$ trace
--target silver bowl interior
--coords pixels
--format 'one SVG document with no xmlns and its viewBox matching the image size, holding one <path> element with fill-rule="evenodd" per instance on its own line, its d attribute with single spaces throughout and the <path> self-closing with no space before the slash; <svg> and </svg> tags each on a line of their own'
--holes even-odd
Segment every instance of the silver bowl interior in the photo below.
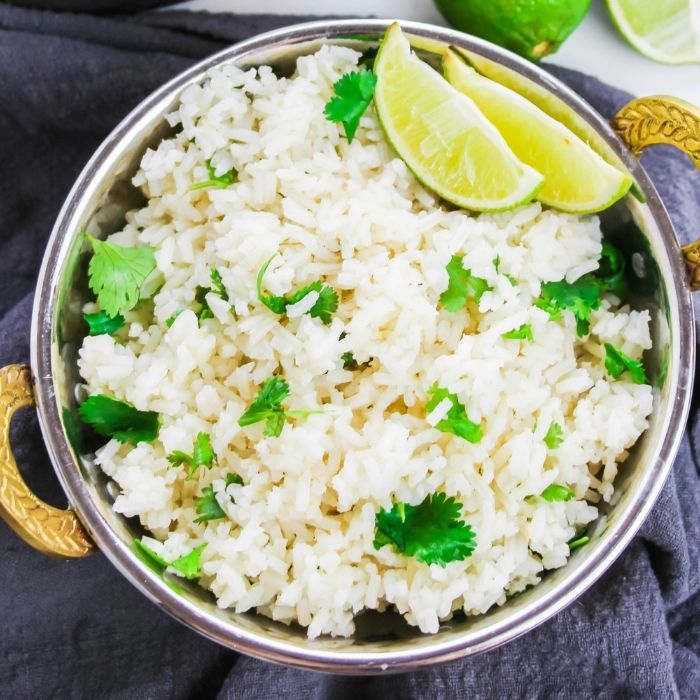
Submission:
<svg viewBox="0 0 700 700">
<path fill-rule="evenodd" d="M 217 608 L 213 596 L 193 583 L 156 574 L 135 556 L 131 541 L 144 533 L 136 519 L 126 519 L 111 510 L 116 488 L 93 463 L 94 439 L 82 430 L 75 408 L 79 381 L 76 364 L 77 350 L 86 331 L 80 309 L 90 297 L 86 284 L 87 250 L 80 231 L 103 238 L 123 226 L 125 212 L 143 203 L 143 195 L 129 183 L 146 148 L 156 144 L 171 131 L 163 117 L 175 103 L 184 87 L 202 79 L 207 69 L 228 61 L 247 66 L 266 64 L 287 73 L 297 56 L 311 52 L 326 40 L 371 50 L 389 23 L 365 20 L 312 23 L 273 32 L 239 44 L 201 63 L 155 92 L 121 123 L 86 166 L 60 213 L 46 253 L 35 300 L 32 357 L 42 430 L 55 468 L 69 499 L 101 550 L 135 586 L 169 613 L 219 643 L 262 658 L 322 670 L 349 673 L 396 671 L 488 650 L 527 631 L 568 605 L 598 578 L 622 551 L 643 521 L 664 482 L 676 452 L 687 413 L 692 381 L 694 334 L 690 296 L 684 284 L 684 269 L 670 221 L 649 179 L 597 113 L 562 84 L 537 67 L 487 43 L 453 31 L 409 22 L 401 23 L 408 34 L 439 46 L 454 44 L 508 66 L 556 93 L 604 136 L 632 172 L 647 196 L 646 205 L 629 196 L 601 216 L 605 236 L 625 251 L 633 306 L 651 310 L 654 346 L 644 359 L 654 386 L 655 408 L 649 429 L 630 454 L 616 481 L 616 500 L 589 529 L 590 544 L 574 552 L 567 566 L 548 573 L 541 583 L 479 617 L 458 616 L 444 623 L 438 635 L 424 636 L 392 612 L 360 614 L 354 638 L 308 640 L 303 629 L 280 624 L 253 613 L 240 614 Z M 423 52 L 425 58 L 434 62 L 436 56 Z"/>
</svg>

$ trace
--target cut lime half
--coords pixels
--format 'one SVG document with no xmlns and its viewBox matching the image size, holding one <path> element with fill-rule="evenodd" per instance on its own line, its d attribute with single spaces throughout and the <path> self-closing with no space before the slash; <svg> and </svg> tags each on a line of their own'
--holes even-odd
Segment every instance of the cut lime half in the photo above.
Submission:
<svg viewBox="0 0 700 700">
<path fill-rule="evenodd" d="M 628 42 L 642 54 L 655 61 L 672 64 L 700 62 L 700 0 L 607 0 L 608 9 L 617 27 Z"/>
<path fill-rule="evenodd" d="M 388 139 L 399 155 L 422 183 L 448 201 L 462 207 L 478 211 L 498 211 L 512 208 L 533 199 L 543 184 L 542 175 L 518 159 L 498 131 L 480 112 L 473 102 L 454 88 L 437 72 L 414 55 L 398 24 L 394 23 L 387 30 L 374 64 L 377 81 L 374 97 L 377 112 Z"/>
<path fill-rule="evenodd" d="M 448 81 L 472 100 L 488 120 L 494 124 L 518 158 L 545 175 L 545 182 L 537 197 L 542 202 L 561 211 L 580 214 L 594 213 L 607 208 L 625 194 L 633 182 L 627 175 L 607 163 L 569 129 L 520 95 L 498 83 L 480 75 L 451 50 L 443 55 L 444 74 Z"/>
</svg>

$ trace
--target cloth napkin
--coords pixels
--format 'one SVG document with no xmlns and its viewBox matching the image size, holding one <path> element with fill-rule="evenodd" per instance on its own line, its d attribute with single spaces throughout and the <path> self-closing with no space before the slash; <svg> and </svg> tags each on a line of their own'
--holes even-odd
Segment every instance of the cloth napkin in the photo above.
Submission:
<svg viewBox="0 0 700 700">
<path fill-rule="evenodd" d="M 285 696 L 316 699 L 401 698 L 698 698 L 700 694 L 700 481 L 698 455 L 700 435 L 696 395 L 690 422 L 671 476 L 642 531 L 610 571 L 576 603 L 534 631 L 490 653 L 412 673 L 364 678 L 325 675 L 273 665 L 225 650 L 177 623 L 135 590 L 100 553 L 76 562 L 51 559 L 35 552 L 0 522 L 0 696 L 8 698 L 108 698 L 119 699 L 180 698 L 265 699 Z M 15 7 L 0 2 L 0 150 L 3 184 L 0 190 L 0 363 L 28 362 L 32 298 L 45 243 L 62 202 L 89 156 L 121 118 L 152 90 L 202 57 L 255 33 L 304 19 L 290 17 L 172 12 L 94 16 Z M 674 151 L 659 149 L 645 156 L 645 163 L 664 199 L 683 241 L 700 234 L 700 178 L 688 161 Z M 33 410 L 27 409 L 13 421 L 13 446 L 29 485 L 50 503 L 65 505 L 65 500 L 46 455 Z M 551 70 L 609 118 L 630 96 L 581 74 L 550 66 Z M 53 0 L 44 7 L 77 7 L 81 1 Z M 110 0 L 97 3 L 98 10 L 118 4 Z"/>
</svg>

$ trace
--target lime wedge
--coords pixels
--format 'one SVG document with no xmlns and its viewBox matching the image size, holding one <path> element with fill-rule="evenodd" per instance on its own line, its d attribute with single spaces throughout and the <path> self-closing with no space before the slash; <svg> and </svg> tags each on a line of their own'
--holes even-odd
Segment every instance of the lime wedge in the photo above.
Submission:
<svg viewBox="0 0 700 700">
<path fill-rule="evenodd" d="M 480 110 L 496 127 L 517 156 L 545 176 L 545 182 L 537 197 L 541 202 L 559 210 L 572 213 L 594 213 L 607 208 L 629 191 L 632 181 L 627 175 L 608 164 L 568 128 L 548 115 L 526 99 L 498 83 L 480 75 L 451 50 L 443 55 L 444 74 L 448 81 L 472 100 Z"/>
<path fill-rule="evenodd" d="M 606 162 L 625 173 L 628 177 L 632 177 L 623 162 L 603 137 L 581 116 L 564 101 L 552 92 L 514 70 L 476 53 L 460 48 L 452 48 L 482 75 L 493 80 L 523 96 L 551 117 L 562 123 L 601 156 Z M 631 191 L 639 201 L 646 202 L 645 196 L 637 183 L 633 181 Z"/>
<path fill-rule="evenodd" d="M 700 62 L 700 0 L 607 0 L 608 8 L 613 20 L 622 34 L 630 44 L 642 54 L 658 62 L 674 64 Z"/>
<path fill-rule="evenodd" d="M 387 30 L 374 64 L 377 81 L 374 97 L 377 112 L 388 139 L 399 155 L 422 183 L 448 201 L 462 207 L 479 211 L 496 211 L 508 209 L 533 199 L 542 185 L 543 177 L 533 169 L 518 160 L 497 130 L 479 111 L 472 101 L 453 88 L 437 72 L 414 55 L 398 24 L 394 23 Z"/>
</svg>

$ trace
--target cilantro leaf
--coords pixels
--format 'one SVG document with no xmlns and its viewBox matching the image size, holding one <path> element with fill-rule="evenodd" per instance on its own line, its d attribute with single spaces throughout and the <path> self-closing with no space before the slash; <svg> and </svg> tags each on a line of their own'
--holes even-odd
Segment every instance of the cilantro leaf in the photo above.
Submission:
<svg viewBox="0 0 700 700">
<path fill-rule="evenodd" d="M 194 520 L 195 523 L 202 523 L 211 520 L 222 519 L 226 517 L 226 514 L 219 504 L 217 500 L 212 486 L 205 486 L 202 490 L 202 496 L 196 501 L 195 508 L 199 517 Z"/>
<path fill-rule="evenodd" d="M 206 466 L 207 468 L 211 468 L 216 458 L 216 456 L 211 445 L 210 437 L 207 433 L 199 432 L 196 436 L 192 459 L 193 464 Z"/>
<path fill-rule="evenodd" d="M 352 352 L 348 351 L 341 355 L 341 359 L 343 362 L 343 369 L 352 370 L 356 370 L 359 366 Z"/>
<path fill-rule="evenodd" d="M 441 491 L 427 496 L 418 506 L 395 502 L 389 512 L 382 508 L 375 516 L 375 533 L 374 546 L 377 550 L 388 543 L 396 552 L 409 556 L 414 556 L 418 561 L 428 564 L 437 564 L 444 567 L 449 562 L 462 560 L 471 555 L 476 546 L 475 535 L 470 526 L 460 519 L 462 505 Z"/>
<path fill-rule="evenodd" d="M 265 426 L 264 435 L 268 437 L 276 437 L 280 435 L 285 422 L 285 410 L 280 403 L 290 394 L 289 384 L 284 380 L 275 375 L 265 381 L 255 399 L 238 420 L 239 426 L 243 427 L 265 420 Z"/>
<path fill-rule="evenodd" d="M 365 66 L 368 70 L 372 70 L 374 65 L 375 60 L 378 52 L 378 47 L 369 47 L 363 51 L 360 59 L 359 60 L 359 64 Z"/>
<path fill-rule="evenodd" d="M 134 549 L 139 559 L 144 562 L 147 566 L 157 573 L 162 574 L 167 567 L 171 566 L 184 575 L 187 579 L 192 579 L 197 577 L 200 569 L 200 559 L 201 553 L 206 546 L 206 543 L 195 548 L 186 555 L 177 559 L 173 562 L 169 562 L 159 555 L 141 540 L 134 538 L 133 543 Z"/>
<path fill-rule="evenodd" d="M 192 455 L 176 450 L 167 455 L 166 459 L 174 466 L 188 466 L 189 470 L 185 480 L 191 480 L 196 474 L 201 465 L 210 470 L 217 458 L 212 446 L 209 434 L 200 431 L 196 436 Z"/>
<path fill-rule="evenodd" d="M 226 301 L 229 301 L 229 296 L 227 291 L 224 285 L 220 274 L 217 268 L 212 268 L 210 271 L 210 278 L 212 282 L 213 286 L 212 291 Z"/>
<path fill-rule="evenodd" d="M 502 334 L 502 337 L 508 339 L 515 339 L 526 340 L 529 342 L 533 342 L 532 328 L 531 324 L 523 324 L 518 328 Z"/>
<path fill-rule="evenodd" d="M 428 391 L 429 400 L 426 406 L 426 413 L 430 414 L 445 398 L 449 399 L 452 404 L 446 416 L 434 426 L 438 431 L 454 434 L 472 443 L 479 443 L 483 437 L 483 431 L 480 425 L 471 421 L 468 417 L 465 406 L 459 402 L 457 396 L 434 384 Z"/>
<path fill-rule="evenodd" d="M 549 427 L 543 439 L 546 445 L 550 449 L 557 449 L 563 441 L 563 433 L 561 425 L 555 422 L 552 422 Z"/>
<path fill-rule="evenodd" d="M 158 413 L 151 411 L 140 411 L 127 402 L 121 401 L 100 394 L 91 396 L 79 406 L 78 412 L 83 422 L 91 426 L 101 436 L 112 438 L 124 443 L 152 442 L 158 434 L 160 426 L 160 419 Z"/>
<path fill-rule="evenodd" d="M 343 369 L 354 371 L 368 367 L 372 361 L 372 357 L 367 361 L 362 363 L 358 363 L 352 351 L 342 352 L 341 359 L 343 362 Z M 343 331 L 338 338 L 341 340 L 347 337 L 347 333 Z"/>
<path fill-rule="evenodd" d="M 188 192 L 211 187 L 222 189 L 229 187 L 235 180 L 237 174 L 236 170 L 232 168 L 221 175 L 217 176 L 214 168 L 211 164 L 211 159 L 207 159 L 205 163 L 208 175 L 208 179 L 191 185 L 187 190 Z"/>
<path fill-rule="evenodd" d="M 286 418 L 285 412 L 282 410 L 280 411 L 273 411 L 265 418 L 265 427 L 263 431 L 263 437 L 279 437 L 285 424 Z"/>
<path fill-rule="evenodd" d="M 99 311 L 92 314 L 83 314 L 84 319 L 88 325 L 89 329 L 89 336 L 95 336 L 105 334 L 111 335 L 124 326 L 125 320 L 121 314 L 117 314 L 112 318 L 104 311 Z"/>
<path fill-rule="evenodd" d="M 308 313 L 312 318 L 319 318 L 324 325 L 330 325 L 332 318 L 332 314 L 338 309 L 339 299 L 337 292 L 330 285 L 325 285 L 320 289 L 318 298 Z"/>
<path fill-rule="evenodd" d="M 287 410 L 282 405 L 282 401 L 290 395 L 290 389 L 287 381 L 275 375 L 265 381 L 257 396 L 238 420 L 238 424 L 242 427 L 265 421 L 265 427 L 263 433 L 264 437 L 279 437 L 288 417 L 299 418 L 305 418 L 313 414 L 322 413 L 322 410 Z"/>
<path fill-rule="evenodd" d="M 165 568 L 169 565 L 169 563 L 139 539 L 133 539 L 133 546 L 139 559 L 157 573 L 161 574 Z"/>
<path fill-rule="evenodd" d="M 616 379 L 625 371 L 629 372 L 633 382 L 637 384 L 649 384 L 648 379 L 643 365 L 641 361 L 636 361 L 611 344 L 607 343 L 605 345 L 606 354 L 605 359 L 605 367 L 610 376 Z"/>
<path fill-rule="evenodd" d="M 561 316 L 561 311 L 568 310 L 572 312 L 577 322 L 577 336 L 584 336 L 589 332 L 590 324 L 590 311 L 600 307 L 600 293 L 601 289 L 596 279 L 589 275 L 585 275 L 573 283 L 569 283 L 565 281 L 549 282 L 542 284 L 540 297 L 535 301 L 535 305 L 549 313 L 551 319 L 555 320 Z"/>
<path fill-rule="evenodd" d="M 259 301 L 276 314 L 284 315 L 288 306 L 300 302 L 307 294 L 318 291 L 319 297 L 307 313 L 314 318 L 319 318 L 325 326 L 330 324 L 332 314 L 338 309 L 339 299 L 335 290 L 328 285 L 324 285 L 322 281 L 317 280 L 303 287 L 290 295 L 277 296 L 264 294 L 262 290 L 262 284 L 265 273 L 276 255 L 272 255 L 258 271 L 256 286 Z"/>
<path fill-rule="evenodd" d="M 190 455 L 179 450 L 175 450 L 169 454 L 166 458 L 170 463 L 171 465 L 176 466 L 189 465 L 191 460 Z"/>
<path fill-rule="evenodd" d="M 200 286 L 196 288 L 195 295 L 195 303 L 199 304 L 200 308 L 197 314 L 197 318 L 200 325 L 203 320 L 214 318 L 214 315 L 206 300 L 206 295 L 211 291 L 210 288 Z"/>
<path fill-rule="evenodd" d="M 351 142 L 359 124 L 360 119 L 371 102 L 377 80 L 376 76 L 369 70 L 346 73 L 333 85 L 335 96 L 325 105 L 324 116 L 331 122 L 342 122 L 347 139 Z"/>
<path fill-rule="evenodd" d="M 187 554 L 177 559 L 169 565 L 182 574 L 188 579 L 194 579 L 198 577 L 201 565 L 200 560 L 201 554 L 206 546 L 206 543 L 196 547 Z"/>
<path fill-rule="evenodd" d="M 606 241 L 602 242 L 602 249 L 599 267 L 592 275 L 599 281 L 602 291 L 608 291 L 614 294 L 621 299 L 625 297 L 628 291 L 628 286 L 625 273 L 626 267 L 626 262 L 622 253 L 614 246 Z"/>
<path fill-rule="evenodd" d="M 239 474 L 235 473 L 228 473 L 225 478 L 225 482 L 227 487 L 232 484 L 243 485 L 243 479 Z"/>
<path fill-rule="evenodd" d="M 540 497 L 549 502 L 557 502 L 568 501 L 575 497 L 575 492 L 569 488 L 565 486 L 557 484 L 552 484 L 544 489 L 540 495 Z"/>
<path fill-rule="evenodd" d="M 177 318 L 182 312 L 184 310 L 180 309 L 166 319 L 166 325 L 169 329 L 171 327 Z"/>
<path fill-rule="evenodd" d="M 569 547 L 570 551 L 571 551 L 585 545 L 590 541 L 589 537 L 584 535 L 579 537 L 577 536 L 568 542 Z"/>
<path fill-rule="evenodd" d="M 138 303 L 142 284 L 155 268 L 154 248 L 146 246 L 128 248 L 88 236 L 93 249 L 93 254 L 88 267 L 89 287 L 95 293 L 100 307 L 111 317 L 117 316 L 121 310 L 130 310 Z"/>
<path fill-rule="evenodd" d="M 628 289 L 625 273 L 626 262 L 622 253 L 610 243 L 604 242 L 602 246 L 601 261 L 598 270 L 583 276 L 571 284 L 564 281 L 546 283 L 542 285 L 540 298 L 535 301 L 535 305 L 549 313 L 551 320 L 559 318 L 562 310 L 571 310 L 577 322 L 577 333 L 579 337 L 587 335 L 590 329 L 590 311 L 600 308 L 600 294 L 608 291 L 623 299 Z"/>
<path fill-rule="evenodd" d="M 445 309 L 451 312 L 458 311 L 466 305 L 468 299 L 473 298 L 478 304 L 484 292 L 491 289 L 486 280 L 473 275 L 470 270 L 463 268 L 463 256 L 453 256 L 446 267 L 449 280 L 447 290 L 440 295 L 440 302 Z"/>
<path fill-rule="evenodd" d="M 259 301 L 276 314 L 281 315 L 285 313 L 288 302 L 285 296 L 265 295 L 262 290 L 262 284 L 264 276 L 272 260 L 276 257 L 276 253 L 268 259 L 262 266 L 259 271 L 257 276 L 256 283 L 257 293 Z"/>
<path fill-rule="evenodd" d="M 218 296 L 226 302 L 230 302 L 229 294 L 224 285 L 220 273 L 215 267 L 210 270 L 210 278 L 212 282 L 212 287 L 197 287 L 195 295 L 195 301 L 201 307 L 197 315 L 199 322 L 211 318 L 215 317 L 206 299 L 207 294 L 212 293 Z M 236 319 L 236 314 L 233 305 L 231 305 L 231 311 Z"/>
</svg>

